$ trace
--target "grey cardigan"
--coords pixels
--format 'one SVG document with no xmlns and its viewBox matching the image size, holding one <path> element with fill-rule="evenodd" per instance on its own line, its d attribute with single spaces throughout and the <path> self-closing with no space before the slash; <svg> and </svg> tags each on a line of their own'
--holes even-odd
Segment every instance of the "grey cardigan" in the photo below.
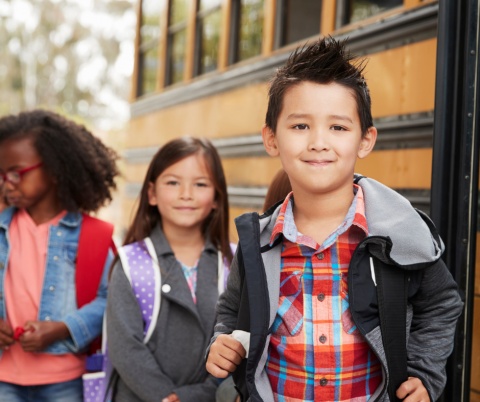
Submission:
<svg viewBox="0 0 480 402">
<path fill-rule="evenodd" d="M 207 373 L 205 366 L 204 353 L 212 336 L 215 323 L 215 306 L 218 298 L 217 281 L 218 258 L 217 249 L 207 240 L 198 265 L 197 290 L 197 305 L 193 301 L 192 296 L 182 270 L 159 225 L 152 232 L 150 236 L 155 248 L 161 270 L 162 285 L 169 284 L 172 289 L 167 293 L 162 292 L 161 308 L 156 327 L 151 338 L 147 344 L 143 344 L 143 333 L 144 325 L 139 305 L 119 260 L 115 265 L 108 291 L 107 312 L 107 328 L 109 355 L 113 365 L 120 377 L 116 389 L 115 402 L 160 401 L 172 393 L 176 393 L 181 402 L 214 402 L 217 385 L 216 379 Z"/>
</svg>

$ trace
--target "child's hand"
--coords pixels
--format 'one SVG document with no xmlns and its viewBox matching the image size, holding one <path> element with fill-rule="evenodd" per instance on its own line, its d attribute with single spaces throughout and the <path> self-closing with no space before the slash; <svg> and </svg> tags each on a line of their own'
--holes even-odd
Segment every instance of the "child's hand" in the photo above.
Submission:
<svg viewBox="0 0 480 402">
<path fill-rule="evenodd" d="M 396 392 L 396 396 L 400 399 L 407 398 L 402 402 L 430 402 L 429 396 L 427 391 L 420 379 L 413 377 L 409 377 L 409 379 L 400 386 Z"/>
<path fill-rule="evenodd" d="M 230 335 L 219 335 L 215 342 L 212 344 L 206 365 L 207 371 L 215 377 L 220 378 L 226 378 L 230 372 L 234 372 L 247 353 L 241 343 L 236 340 Z"/>
<path fill-rule="evenodd" d="M 30 321 L 24 326 L 25 333 L 20 336 L 19 340 L 20 344 L 25 352 L 39 352 L 45 349 L 52 344 L 60 340 L 67 339 L 70 335 L 68 328 L 63 322 Z"/>
<path fill-rule="evenodd" d="M 13 337 L 14 334 L 12 328 L 9 327 L 4 320 L 0 318 L 0 350 L 9 349 L 7 348 L 15 342 L 15 341 Z"/>
<path fill-rule="evenodd" d="M 178 397 L 174 392 L 167 397 L 162 400 L 162 402 L 180 402 L 179 398 Z"/>
</svg>

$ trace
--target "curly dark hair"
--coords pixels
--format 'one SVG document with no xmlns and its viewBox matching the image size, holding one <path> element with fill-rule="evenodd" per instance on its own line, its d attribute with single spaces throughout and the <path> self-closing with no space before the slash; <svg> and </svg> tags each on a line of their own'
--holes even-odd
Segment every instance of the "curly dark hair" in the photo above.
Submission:
<svg viewBox="0 0 480 402">
<path fill-rule="evenodd" d="M 70 211 L 95 212 L 107 202 L 112 200 L 112 190 L 117 189 L 114 179 L 119 173 L 116 164 L 118 157 L 115 151 L 105 145 L 84 127 L 53 112 L 41 109 L 24 112 L 17 115 L 10 115 L 0 119 L 0 144 L 7 140 L 14 140 L 31 137 L 47 171 L 58 183 L 58 196 L 64 208 Z"/>
<path fill-rule="evenodd" d="M 366 59 L 359 59 L 348 51 L 346 47 L 346 40 L 340 41 L 328 36 L 306 46 L 300 46 L 292 53 L 284 66 L 277 70 L 270 83 L 268 107 L 266 115 L 266 125 L 275 133 L 278 119 L 283 107 L 283 98 L 288 89 L 303 82 L 310 82 L 322 84 L 338 83 L 351 90 L 357 102 L 357 108 L 361 124 L 362 136 L 366 133 L 369 128 L 373 126 L 373 121 L 371 111 L 371 96 L 364 75 L 366 64 Z"/>
</svg>

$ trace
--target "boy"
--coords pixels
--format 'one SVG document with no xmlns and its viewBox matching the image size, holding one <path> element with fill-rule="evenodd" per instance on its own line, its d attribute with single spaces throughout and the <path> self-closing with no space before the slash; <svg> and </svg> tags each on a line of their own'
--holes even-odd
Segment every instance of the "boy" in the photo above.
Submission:
<svg viewBox="0 0 480 402">
<path fill-rule="evenodd" d="M 455 325 L 462 307 L 455 283 L 440 257 L 444 246 L 429 218 L 416 210 L 399 194 L 377 182 L 354 174 L 356 159 L 366 157 L 373 149 L 377 135 L 371 115 L 371 100 L 363 75 L 364 63 L 351 64 L 353 58 L 345 49 L 345 44 L 326 38 L 293 53 L 283 68 L 278 70 L 271 83 L 266 123 L 262 131 L 264 145 L 270 156 L 279 156 L 292 185 L 292 193 L 260 217 L 256 214 L 246 214 L 236 219 L 240 246 L 233 263 L 226 290 L 217 303 L 218 318 L 214 336 L 208 353 L 207 370 L 216 377 L 224 377 L 232 371 L 243 400 L 260 401 L 392 401 L 397 398 L 410 402 L 434 402 L 440 395 L 446 382 L 445 363 L 452 350 Z M 404 379 L 395 385 L 393 380 L 402 369 L 398 339 L 404 346 Z M 405 302 L 392 303 L 390 293 L 404 297 Z M 385 292 L 387 282 L 394 285 L 392 292 Z M 400 321 L 401 330 L 392 331 Z"/>
</svg>

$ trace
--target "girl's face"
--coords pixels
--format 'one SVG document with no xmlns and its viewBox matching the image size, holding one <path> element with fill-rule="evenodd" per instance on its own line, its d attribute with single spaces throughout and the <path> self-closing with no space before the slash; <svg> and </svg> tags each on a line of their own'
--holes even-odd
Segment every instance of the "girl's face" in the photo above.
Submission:
<svg viewBox="0 0 480 402">
<path fill-rule="evenodd" d="M 6 202 L 6 201 L 4 193 L 3 185 L 1 186 L 0 187 L 0 213 L 5 209 L 9 206 L 8 205 Z"/>
<path fill-rule="evenodd" d="M 34 207 L 54 193 L 56 194 L 56 185 L 54 181 L 42 166 L 23 174 L 20 183 L 14 184 L 7 181 L 3 184 L 3 189 L 9 204 L 21 208 L 29 209 Z M 32 138 L 26 138 L 11 140 L 6 140 L 0 143 L 0 172 L 4 174 L 10 171 L 17 171 L 40 164 L 42 160 L 35 147 Z"/>
<path fill-rule="evenodd" d="M 164 170 L 154 183 L 150 183 L 148 192 L 149 200 L 149 204 L 157 207 L 162 218 L 162 224 L 181 228 L 200 228 L 205 219 L 208 217 L 212 210 L 217 208 L 217 203 L 215 200 L 215 189 L 208 170 L 204 157 L 200 154 L 194 154 L 170 166 Z"/>
</svg>

